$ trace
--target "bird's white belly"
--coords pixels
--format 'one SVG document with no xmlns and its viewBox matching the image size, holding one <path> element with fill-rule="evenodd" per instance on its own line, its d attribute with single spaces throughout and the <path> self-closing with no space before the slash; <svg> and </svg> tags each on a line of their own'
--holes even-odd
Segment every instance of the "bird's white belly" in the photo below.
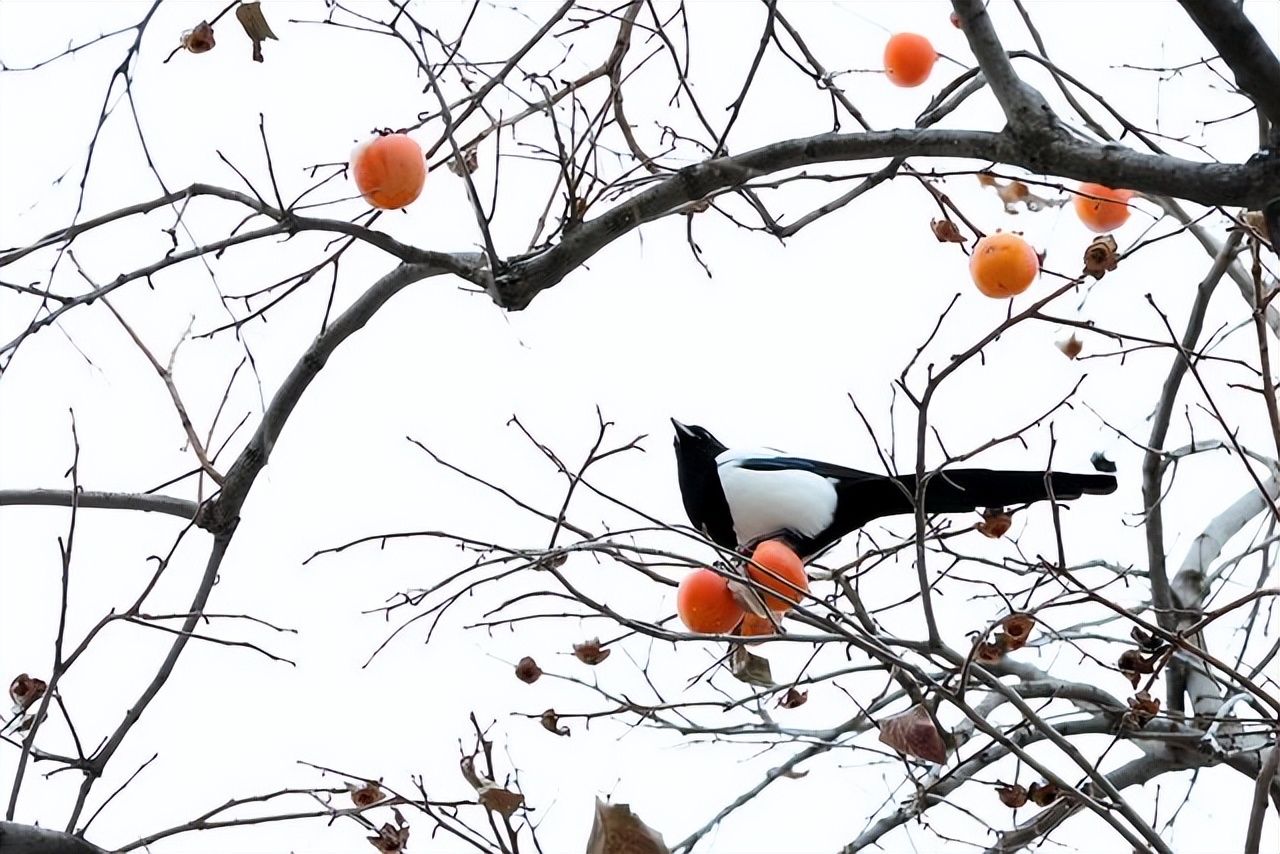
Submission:
<svg viewBox="0 0 1280 854">
<path fill-rule="evenodd" d="M 763 471 L 739 468 L 731 463 L 719 467 L 719 476 L 733 519 L 738 543 L 749 543 L 767 535 L 789 530 L 807 537 L 815 536 L 832 523 L 838 498 L 831 480 L 811 472 L 792 470 Z"/>
</svg>

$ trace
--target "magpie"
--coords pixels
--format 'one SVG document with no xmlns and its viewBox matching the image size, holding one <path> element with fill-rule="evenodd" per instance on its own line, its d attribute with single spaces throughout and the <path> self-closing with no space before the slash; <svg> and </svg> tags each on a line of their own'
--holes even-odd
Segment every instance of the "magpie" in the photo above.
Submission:
<svg viewBox="0 0 1280 854">
<path fill-rule="evenodd" d="M 819 461 L 790 456 L 772 449 L 729 449 L 703 427 L 684 425 L 673 419 L 679 485 L 684 506 L 692 525 L 725 549 L 747 549 L 766 539 L 783 538 L 805 561 L 875 518 L 914 513 L 915 475 L 879 475 Z M 1050 498 L 1043 471 L 996 471 L 984 469 L 945 469 L 929 480 L 925 495 L 925 512 L 967 512 L 982 508 L 1024 504 Z M 1104 474 L 1074 474 L 1054 472 L 1051 476 L 1053 497 L 1058 500 L 1076 499 L 1086 494 L 1111 494 L 1118 487 L 1115 476 Z"/>
</svg>

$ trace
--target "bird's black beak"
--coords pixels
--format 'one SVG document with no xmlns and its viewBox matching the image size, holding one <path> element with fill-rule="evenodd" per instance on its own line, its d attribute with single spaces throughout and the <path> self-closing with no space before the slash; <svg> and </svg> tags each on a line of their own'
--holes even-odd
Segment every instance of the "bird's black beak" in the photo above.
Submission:
<svg viewBox="0 0 1280 854">
<path fill-rule="evenodd" d="M 694 435 L 690 429 L 685 425 L 673 418 L 671 419 L 672 424 L 676 431 L 677 439 L 693 439 Z"/>
</svg>

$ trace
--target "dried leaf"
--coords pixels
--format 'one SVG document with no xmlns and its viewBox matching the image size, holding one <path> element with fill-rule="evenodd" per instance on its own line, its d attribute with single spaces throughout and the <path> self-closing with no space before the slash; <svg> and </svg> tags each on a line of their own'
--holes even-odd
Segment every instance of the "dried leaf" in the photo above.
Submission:
<svg viewBox="0 0 1280 854">
<path fill-rule="evenodd" d="M 579 660 L 588 665 L 595 665 L 601 663 L 610 656 L 612 650 L 602 649 L 599 638 L 593 638 L 585 642 L 573 645 L 573 653 Z"/>
<path fill-rule="evenodd" d="M 24 712 L 42 698 L 47 689 L 47 683 L 40 679 L 31 677 L 26 673 L 22 673 L 12 681 L 9 690 L 9 695 L 15 707 L 20 711 Z"/>
<path fill-rule="evenodd" d="M 520 660 L 515 669 L 515 673 L 516 677 L 527 684 L 531 684 L 535 682 L 539 679 L 543 672 L 538 666 L 532 657 L 526 656 Z"/>
<path fill-rule="evenodd" d="M 1074 360 L 1079 356 L 1083 348 L 1083 344 L 1076 334 L 1072 332 L 1072 335 L 1067 339 L 1057 342 L 1056 347 L 1070 360 Z"/>
<path fill-rule="evenodd" d="M 542 713 L 540 720 L 543 727 L 553 733 L 562 736 L 569 736 L 571 733 L 567 726 L 559 726 L 559 721 L 557 713 L 552 709 L 548 709 Z"/>
<path fill-rule="evenodd" d="M 1106 457 L 1105 453 L 1098 451 L 1091 455 L 1090 462 L 1096 471 L 1104 473 L 1115 473 L 1117 470 L 1116 464 Z"/>
<path fill-rule="evenodd" d="M 1015 809 L 1022 807 L 1027 803 L 1028 797 L 1028 793 L 1026 789 L 1019 784 L 1009 786 L 998 786 L 996 790 L 1000 800 L 1005 806 Z"/>
<path fill-rule="evenodd" d="M 397 809 L 394 813 L 397 821 L 397 827 L 385 822 L 379 830 L 377 836 L 367 837 L 368 841 L 383 854 L 401 854 L 405 849 L 409 836 L 409 828 Z"/>
<path fill-rule="evenodd" d="M 207 21 L 203 21 L 195 27 L 182 33 L 180 47 L 192 53 L 198 54 L 212 50 L 216 45 L 213 28 Z"/>
<path fill-rule="evenodd" d="M 1090 275 L 1099 280 L 1105 276 L 1106 272 L 1115 270 L 1118 266 L 1117 249 L 1117 243 L 1111 235 L 1107 234 L 1095 238 L 1086 249 L 1084 255 L 1084 274 Z"/>
<path fill-rule="evenodd" d="M 966 243 L 965 239 L 954 222 L 949 219 L 933 219 L 931 222 L 931 228 L 936 238 L 939 242 Z"/>
<path fill-rule="evenodd" d="M 785 777 L 791 779 L 802 779 L 810 774 L 808 769 L 803 770 L 794 768 L 778 771 L 778 776 Z"/>
<path fill-rule="evenodd" d="M 592 826 L 586 848 L 586 854 L 671 854 L 661 835 L 646 824 L 624 804 L 606 804 L 597 797 Z"/>
<path fill-rule="evenodd" d="M 1002 202 L 1006 213 L 1017 214 L 1019 204 L 1033 213 L 1047 208 L 1062 206 L 1066 201 L 1066 197 L 1054 199 L 1046 198 L 1033 193 L 1025 183 L 1014 179 L 1004 184 L 988 173 L 980 173 L 977 178 L 982 186 L 994 189 Z"/>
<path fill-rule="evenodd" d="M 1025 613 L 1016 613 L 1008 616 L 1002 622 L 1001 627 L 1003 631 L 1004 645 L 1010 651 L 1022 648 L 1029 637 L 1030 632 L 1035 623 L 1035 617 Z"/>
<path fill-rule="evenodd" d="M 524 795 L 493 785 L 484 788 L 478 792 L 478 801 L 489 810 L 500 814 L 508 818 L 516 812 L 524 803 Z"/>
<path fill-rule="evenodd" d="M 778 706 L 787 709 L 792 709 L 804 705 L 807 701 L 808 692 L 799 690 L 793 687 L 789 689 L 785 695 L 778 700 Z"/>
<path fill-rule="evenodd" d="M 988 509 L 983 512 L 983 521 L 977 524 L 976 528 L 980 533 L 989 538 L 1000 538 L 1009 530 L 1012 524 L 1012 516 L 1001 509 Z"/>
<path fill-rule="evenodd" d="M 946 748 L 945 743 L 932 718 L 923 706 L 917 705 L 904 713 L 882 720 L 879 724 L 879 741 L 906 755 L 939 764 L 946 764 Z"/>
<path fill-rule="evenodd" d="M 1116 664 L 1122 673 L 1128 677 L 1132 685 L 1136 688 L 1142 675 L 1148 675 L 1154 673 L 1153 659 L 1148 659 L 1136 650 L 1125 650 Z"/>
<path fill-rule="evenodd" d="M 1053 782 L 1043 784 L 1033 783 L 1028 790 L 1028 798 L 1037 805 L 1042 807 L 1047 806 L 1059 797 L 1061 792 Z"/>
<path fill-rule="evenodd" d="M 378 782 L 367 781 L 362 786 L 349 782 L 345 784 L 355 806 L 361 808 L 370 806 L 382 800 L 386 797 Z"/>
<path fill-rule="evenodd" d="M 1143 727 L 1158 715 L 1161 705 L 1159 700 L 1154 698 L 1146 691 L 1141 691 L 1128 700 L 1129 710 L 1126 717 L 1139 729 Z"/>
<path fill-rule="evenodd" d="M 478 166 L 478 149 L 477 145 L 471 145 L 461 151 L 462 158 L 461 162 L 456 156 L 448 161 L 447 167 L 454 174 L 460 177 L 476 173 Z"/>
<path fill-rule="evenodd" d="M 985 664 L 991 664 L 998 663 L 1003 657 L 1006 651 L 1002 644 L 997 643 L 983 642 L 978 645 L 976 657 L 979 662 Z"/>
<path fill-rule="evenodd" d="M 1005 204 L 1008 209 L 1018 202 L 1023 200 L 1029 196 L 1030 192 L 1027 186 L 1019 181 L 1011 181 L 1007 184 L 997 188 L 997 194 Z"/>
<path fill-rule="evenodd" d="M 1148 655 L 1153 655 L 1161 652 L 1165 649 L 1166 645 L 1165 641 L 1155 636 L 1148 633 L 1138 626 L 1134 626 L 1131 630 L 1130 635 L 1133 640 L 1138 643 L 1141 650 Z"/>
<path fill-rule="evenodd" d="M 236 16 L 248 36 L 253 41 L 252 56 L 254 62 L 263 62 L 263 56 L 261 50 L 262 42 L 267 39 L 278 40 L 277 36 L 273 33 L 262 12 L 260 2 L 242 2 L 236 9 Z"/>
<path fill-rule="evenodd" d="M 742 644 L 732 644 L 729 658 L 730 672 L 737 679 L 745 683 L 762 687 L 772 687 L 776 684 L 772 680 L 770 662 L 763 657 L 752 654 Z"/>
</svg>

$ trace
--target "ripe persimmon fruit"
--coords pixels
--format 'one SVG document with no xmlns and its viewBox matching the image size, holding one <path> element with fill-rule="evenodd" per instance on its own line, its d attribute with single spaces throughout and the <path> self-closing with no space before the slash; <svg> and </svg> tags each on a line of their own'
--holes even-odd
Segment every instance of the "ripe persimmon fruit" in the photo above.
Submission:
<svg viewBox="0 0 1280 854">
<path fill-rule="evenodd" d="M 719 634 L 731 632 L 742 618 L 745 611 L 734 597 L 725 578 L 708 568 L 703 567 L 690 573 L 679 583 L 676 602 L 678 616 L 689 630 L 696 633 Z"/>
<path fill-rule="evenodd" d="M 902 87 L 917 87 L 927 80 L 937 59 L 937 54 L 929 40 L 923 36 L 913 33 L 896 33 L 889 38 L 884 50 L 884 66 L 886 75 L 892 84 Z"/>
<path fill-rule="evenodd" d="M 1127 204 L 1134 194 L 1131 190 L 1110 188 L 1096 183 L 1082 183 L 1073 199 L 1073 205 L 1077 215 L 1086 227 L 1097 234 L 1111 231 L 1123 225 L 1130 216 L 1130 210 Z"/>
<path fill-rule="evenodd" d="M 748 637 L 767 637 L 776 635 L 777 631 L 774 621 L 767 617 L 754 614 L 748 611 L 744 615 L 742 620 L 736 631 L 739 636 Z M 774 620 L 781 620 L 781 614 L 774 613 Z"/>
<path fill-rule="evenodd" d="M 1030 244 L 1018 235 L 1005 232 L 996 232 L 980 239 L 973 249 L 969 264 L 971 276 L 979 291 L 988 297 L 997 298 L 1011 297 L 1026 290 L 1039 272 L 1039 258 Z"/>
<path fill-rule="evenodd" d="M 803 593 L 808 590 L 808 578 L 801 558 L 781 540 L 766 540 L 756 546 L 746 569 L 749 578 L 770 592 L 761 594 L 765 605 L 769 610 L 785 612 L 798 603 Z"/>
<path fill-rule="evenodd" d="M 406 206 L 418 198 L 424 186 L 427 170 L 422 150 L 414 140 L 404 134 L 395 133 L 375 136 L 359 145 L 353 150 L 350 160 L 352 175 L 358 190 L 369 204 L 380 209 L 398 209 Z"/>
</svg>

